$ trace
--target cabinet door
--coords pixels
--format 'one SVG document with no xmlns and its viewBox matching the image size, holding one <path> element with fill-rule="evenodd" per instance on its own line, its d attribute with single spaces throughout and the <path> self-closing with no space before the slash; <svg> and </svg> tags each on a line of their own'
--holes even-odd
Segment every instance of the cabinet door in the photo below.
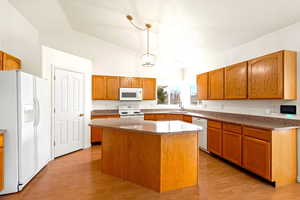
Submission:
<svg viewBox="0 0 300 200">
<path fill-rule="evenodd" d="M 246 99 L 247 97 L 247 62 L 243 62 L 235 65 L 230 66 L 225 68 L 225 99 Z"/>
<path fill-rule="evenodd" d="M 3 70 L 16 70 L 21 69 L 21 60 L 15 57 L 5 53 L 3 53 Z"/>
<path fill-rule="evenodd" d="M 132 88 L 132 78 L 128 77 L 120 77 L 120 88 Z"/>
<path fill-rule="evenodd" d="M 0 147 L 0 191 L 4 189 L 4 148 L 2 147 Z"/>
<path fill-rule="evenodd" d="M 95 127 L 91 127 L 91 143 L 102 142 L 102 136 L 103 128 Z"/>
<path fill-rule="evenodd" d="M 197 98 L 200 100 L 207 100 L 208 98 L 208 73 L 204 73 L 204 74 L 197 75 Z"/>
<path fill-rule="evenodd" d="M 248 95 L 250 99 L 278 99 L 283 98 L 283 51 L 279 52 L 268 55 L 248 61 Z"/>
<path fill-rule="evenodd" d="M 92 99 L 95 100 L 105 100 L 106 98 L 106 81 L 104 76 L 100 76 L 94 75 L 92 77 Z"/>
<path fill-rule="evenodd" d="M 134 78 L 130 79 L 132 80 L 132 88 L 143 88 L 143 82 L 141 78 Z"/>
<path fill-rule="evenodd" d="M 269 180 L 271 180 L 271 171 L 270 167 L 271 163 L 270 154 L 271 153 L 270 148 L 270 143 L 268 142 L 253 138 L 245 136 L 243 136 L 243 167 L 252 172 L 260 176 Z"/>
<path fill-rule="evenodd" d="M 0 51 L 0 70 L 3 70 L 3 53 L 4 52 Z"/>
<path fill-rule="evenodd" d="M 107 76 L 105 77 L 106 81 L 106 91 L 107 91 L 106 95 L 106 99 L 109 100 L 119 100 L 119 77 L 109 76 Z"/>
<path fill-rule="evenodd" d="M 154 78 L 143 78 L 143 99 L 146 100 L 155 100 L 156 98 L 156 79 Z"/>
<path fill-rule="evenodd" d="M 222 146 L 222 154 L 224 158 L 240 166 L 242 165 L 242 138 L 241 134 L 225 131 L 223 131 Z"/>
<path fill-rule="evenodd" d="M 209 79 L 208 90 L 208 99 L 213 100 L 219 100 L 224 99 L 224 68 L 223 68 L 221 69 L 220 69 L 209 72 L 208 81 Z"/>
<path fill-rule="evenodd" d="M 222 131 L 221 129 L 209 128 L 208 129 L 208 133 L 207 137 L 208 143 L 208 151 L 220 156 L 222 155 Z"/>
</svg>

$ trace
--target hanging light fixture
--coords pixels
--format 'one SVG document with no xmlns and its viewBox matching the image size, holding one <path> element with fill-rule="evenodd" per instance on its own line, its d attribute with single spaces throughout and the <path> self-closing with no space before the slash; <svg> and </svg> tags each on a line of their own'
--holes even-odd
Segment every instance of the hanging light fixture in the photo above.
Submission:
<svg viewBox="0 0 300 200">
<path fill-rule="evenodd" d="M 145 24 L 145 28 L 142 28 L 133 23 L 133 17 L 129 15 L 126 16 L 130 23 L 137 29 L 141 31 L 146 31 L 147 33 L 147 49 L 146 53 L 142 55 L 142 66 L 147 67 L 153 67 L 155 64 L 155 55 L 150 53 L 149 48 L 149 33 L 152 26 L 151 24 Z"/>
</svg>

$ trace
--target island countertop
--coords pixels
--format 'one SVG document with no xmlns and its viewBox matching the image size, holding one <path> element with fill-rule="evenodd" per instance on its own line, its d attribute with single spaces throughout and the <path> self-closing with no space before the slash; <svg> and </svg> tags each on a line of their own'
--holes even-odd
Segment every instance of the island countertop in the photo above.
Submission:
<svg viewBox="0 0 300 200">
<path fill-rule="evenodd" d="M 180 121 L 150 121 L 141 119 L 119 118 L 111 118 L 109 119 L 97 119 L 91 120 L 90 124 L 89 125 L 93 127 L 112 128 L 120 129 L 137 131 L 139 132 L 157 134 L 174 134 L 191 132 L 195 132 L 200 130 L 200 127 L 192 124 Z"/>
</svg>

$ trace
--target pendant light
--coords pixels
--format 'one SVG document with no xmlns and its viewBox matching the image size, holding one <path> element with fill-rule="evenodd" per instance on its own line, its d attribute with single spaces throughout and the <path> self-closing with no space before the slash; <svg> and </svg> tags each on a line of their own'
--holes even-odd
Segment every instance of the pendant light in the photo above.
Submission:
<svg viewBox="0 0 300 200">
<path fill-rule="evenodd" d="M 153 67 L 155 64 L 155 55 L 150 53 L 149 46 L 150 46 L 149 37 L 150 30 L 152 26 L 150 25 L 152 24 L 145 24 L 145 28 L 142 28 L 133 23 L 133 17 L 129 15 L 126 16 L 130 23 L 137 29 L 141 31 L 146 31 L 147 33 L 147 49 L 146 53 L 142 55 L 142 66 L 145 67 Z"/>
</svg>

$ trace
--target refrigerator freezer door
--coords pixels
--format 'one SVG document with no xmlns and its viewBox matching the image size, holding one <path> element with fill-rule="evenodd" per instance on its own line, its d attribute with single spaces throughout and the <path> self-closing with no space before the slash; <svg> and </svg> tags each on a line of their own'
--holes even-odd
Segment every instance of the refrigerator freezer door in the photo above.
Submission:
<svg viewBox="0 0 300 200">
<path fill-rule="evenodd" d="M 29 113 L 33 113 L 34 116 L 36 106 L 34 102 L 34 76 L 24 73 L 20 72 L 18 74 L 19 85 L 18 89 L 19 95 L 19 104 L 21 108 L 19 126 L 20 126 L 19 133 L 19 184 L 24 185 L 29 182 L 34 175 L 35 175 L 37 163 L 36 152 L 36 138 L 34 129 L 34 125 L 35 117 L 29 117 Z M 29 118 L 32 119 L 34 118 L 34 120 L 29 120 Z"/>
<path fill-rule="evenodd" d="M 51 123 L 50 125 L 51 119 L 51 92 L 50 88 L 51 86 L 49 82 L 49 81 L 38 78 L 34 78 L 36 79 L 36 90 L 37 112 L 36 128 L 37 142 L 37 167 L 38 171 L 44 167 L 48 163 L 51 158 L 51 130 L 50 132 Z"/>
</svg>

